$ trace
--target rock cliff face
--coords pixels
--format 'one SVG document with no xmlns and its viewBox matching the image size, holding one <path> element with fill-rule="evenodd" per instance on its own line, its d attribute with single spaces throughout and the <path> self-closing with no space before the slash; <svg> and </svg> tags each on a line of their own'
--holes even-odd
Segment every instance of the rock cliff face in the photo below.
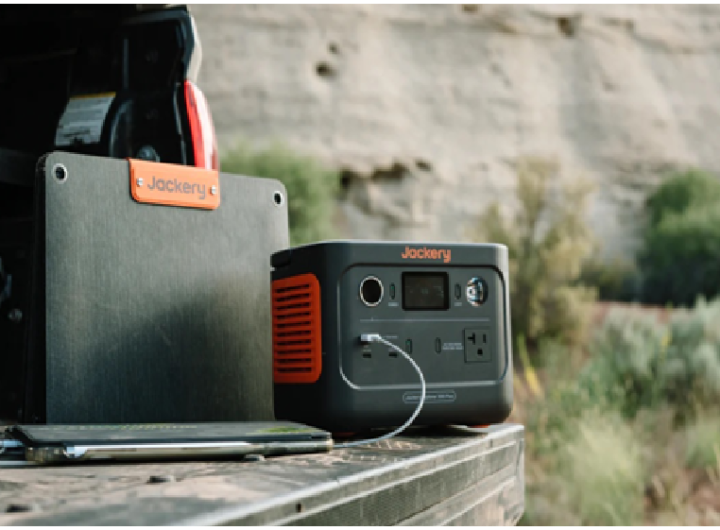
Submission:
<svg viewBox="0 0 720 530">
<path fill-rule="evenodd" d="M 589 217 L 608 254 L 622 254 L 635 246 L 641 198 L 671 170 L 693 166 L 720 172 L 720 141 L 715 130 L 720 119 L 720 9 L 715 6 L 350 6 L 192 6 L 204 50 L 200 82 L 210 102 L 222 149 L 242 138 L 262 145 L 279 138 L 301 151 L 313 154 L 344 170 L 345 199 L 340 203 L 346 237 L 428 240 L 463 240 L 467 223 L 494 198 L 513 208 L 514 163 L 523 156 L 540 156 L 559 161 L 564 178 L 586 177 L 597 185 Z"/>
</svg>

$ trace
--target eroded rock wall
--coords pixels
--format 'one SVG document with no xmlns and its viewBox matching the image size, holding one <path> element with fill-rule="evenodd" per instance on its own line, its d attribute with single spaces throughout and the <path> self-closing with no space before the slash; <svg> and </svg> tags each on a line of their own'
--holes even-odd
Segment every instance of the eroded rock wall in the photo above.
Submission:
<svg viewBox="0 0 720 530">
<path fill-rule="evenodd" d="M 350 6 L 193 5 L 192 9 L 204 48 L 200 83 L 208 97 L 223 150 L 242 138 L 261 145 L 279 139 L 304 152 L 312 153 L 343 170 L 346 192 L 341 204 L 342 229 L 348 237 L 429 240 L 463 240 L 467 223 L 492 200 L 498 199 L 513 208 L 514 162 L 527 155 L 558 160 L 565 178 L 585 177 L 596 184 L 589 219 L 609 254 L 622 254 L 634 248 L 640 202 L 646 192 L 670 170 L 694 166 L 720 172 L 720 144 L 715 131 L 720 113 L 720 9 L 716 6 L 617 5 L 599 6 Z"/>
</svg>

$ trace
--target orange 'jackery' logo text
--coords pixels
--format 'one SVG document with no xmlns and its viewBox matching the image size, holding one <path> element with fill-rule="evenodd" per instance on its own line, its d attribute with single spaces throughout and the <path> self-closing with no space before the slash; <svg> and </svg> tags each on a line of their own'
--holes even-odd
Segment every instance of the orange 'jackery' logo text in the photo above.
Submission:
<svg viewBox="0 0 720 530">
<path fill-rule="evenodd" d="M 425 247 L 416 249 L 406 245 L 405 252 L 401 254 L 401 258 L 406 259 L 442 259 L 444 263 L 449 263 L 451 260 L 451 249 L 429 249 Z"/>
<path fill-rule="evenodd" d="M 204 184 L 192 183 L 180 181 L 176 178 L 172 179 L 164 179 L 153 176 L 152 181 L 148 186 L 148 189 L 153 190 L 164 191 L 170 193 L 179 193 L 197 195 L 199 200 L 205 200 L 206 196 L 206 185 Z"/>
</svg>

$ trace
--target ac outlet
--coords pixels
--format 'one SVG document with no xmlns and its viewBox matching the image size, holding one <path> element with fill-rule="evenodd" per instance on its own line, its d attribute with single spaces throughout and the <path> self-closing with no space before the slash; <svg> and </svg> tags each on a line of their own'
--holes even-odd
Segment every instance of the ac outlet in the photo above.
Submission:
<svg viewBox="0 0 720 530">
<path fill-rule="evenodd" d="M 470 328 L 464 330 L 464 343 L 465 361 L 469 363 L 474 362 L 491 362 L 496 352 L 496 343 L 494 334 L 491 328 Z"/>
</svg>

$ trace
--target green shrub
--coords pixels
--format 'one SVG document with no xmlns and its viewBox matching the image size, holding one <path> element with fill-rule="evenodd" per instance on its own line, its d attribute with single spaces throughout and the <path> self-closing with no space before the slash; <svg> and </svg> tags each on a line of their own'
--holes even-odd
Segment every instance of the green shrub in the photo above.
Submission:
<svg viewBox="0 0 720 530">
<path fill-rule="evenodd" d="M 605 301 L 613 301 L 630 302 L 640 300 L 641 277 L 635 264 L 621 259 L 615 259 L 609 262 L 598 259 L 590 259 L 583 266 L 578 283 L 594 287 L 597 289 L 599 299 Z"/>
<path fill-rule="evenodd" d="M 648 230 L 645 240 L 645 247 L 641 255 L 640 262 L 644 273 L 643 298 L 646 303 L 688 306 L 693 304 L 698 296 L 710 298 L 720 294 L 720 204 L 702 207 L 678 214 L 666 214 L 658 224 Z"/>
<path fill-rule="evenodd" d="M 687 306 L 693 304 L 698 296 L 713 297 L 720 293 L 720 178 L 694 170 L 671 178 L 662 184 L 646 201 L 647 226 L 645 230 L 643 246 L 640 253 L 639 262 L 643 277 L 642 300 L 648 303 L 664 305 L 668 303 Z"/>
<path fill-rule="evenodd" d="M 517 171 L 519 208 L 514 218 L 509 219 L 502 214 L 498 203 L 493 203 L 470 230 L 472 239 L 504 244 L 509 248 L 511 316 L 512 330 L 516 338 L 521 335 L 526 337 L 530 346 L 535 347 L 541 338 L 558 338 L 570 344 L 581 341 L 589 321 L 590 305 L 596 298 L 595 290 L 575 283 L 580 274 L 581 266 L 593 249 L 593 238 L 585 220 L 586 204 L 590 189 L 586 182 L 577 181 L 573 184 L 550 186 L 558 180 L 559 168 L 554 163 L 539 159 L 527 158 L 519 163 Z"/>
<path fill-rule="evenodd" d="M 660 407 L 671 406 L 677 411 L 679 419 L 691 417 L 697 406 L 716 403 L 720 397 L 720 299 L 710 304 L 700 301 L 694 310 L 675 314 L 667 325 L 660 324 L 651 316 L 620 310 L 612 310 L 590 347 L 593 356 L 579 377 L 578 385 L 589 395 L 590 400 L 613 404 L 627 416 L 633 417 L 642 408 L 656 409 Z"/>
<path fill-rule="evenodd" d="M 691 312 L 677 314 L 670 322 L 669 332 L 670 338 L 667 350 L 667 357 L 662 367 L 661 378 L 663 382 L 663 392 L 666 399 L 687 411 L 698 405 L 707 405 L 715 403 L 720 399 L 720 324 L 720 298 L 708 304 L 701 298 Z"/>
<path fill-rule="evenodd" d="M 276 179 L 282 182 L 287 190 L 287 198 L 291 245 L 299 245 L 334 237 L 332 216 L 335 209 L 335 201 L 339 188 L 340 177 L 338 172 L 325 167 L 313 158 L 295 153 L 285 146 L 277 145 L 256 151 L 241 145 L 221 158 L 221 167 L 224 172 Z"/>
<path fill-rule="evenodd" d="M 641 407 L 656 407 L 662 388 L 659 378 L 659 365 L 665 354 L 668 340 L 666 329 L 651 316 L 613 309 L 608 315 L 590 347 L 592 358 L 581 374 L 579 380 L 580 387 L 586 390 L 591 399 L 607 403 L 612 403 L 627 416 L 634 416 Z"/>
<path fill-rule="evenodd" d="M 648 198 L 646 202 L 646 211 L 648 215 L 650 226 L 657 226 L 667 214 L 682 214 L 693 208 L 720 204 L 720 179 L 713 175 L 697 170 L 691 170 L 671 177 L 661 184 Z"/>
</svg>

